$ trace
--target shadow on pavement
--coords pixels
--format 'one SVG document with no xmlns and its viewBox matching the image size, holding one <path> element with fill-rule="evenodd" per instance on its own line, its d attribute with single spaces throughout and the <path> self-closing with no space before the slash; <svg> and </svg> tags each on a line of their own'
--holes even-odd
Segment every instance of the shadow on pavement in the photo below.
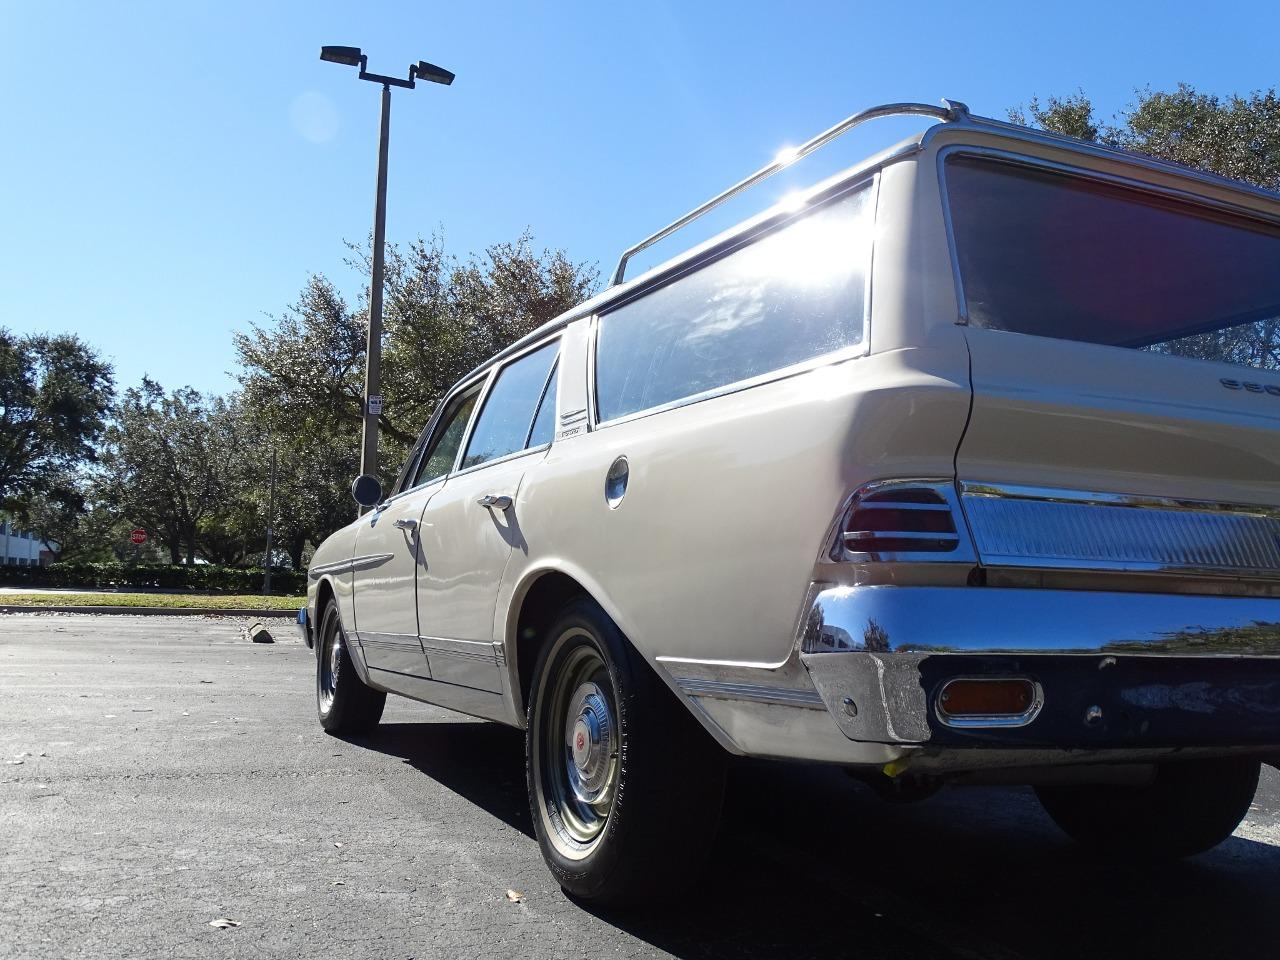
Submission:
<svg viewBox="0 0 1280 960">
<path fill-rule="evenodd" d="M 437 723 L 387 723 L 379 725 L 375 737 L 351 741 L 364 747 L 404 759 L 415 768 L 529 837 L 534 838 L 525 785 L 523 732 L 500 724 L 481 721 L 462 721 Z"/>
<path fill-rule="evenodd" d="M 1088 857 L 1058 833 L 1027 789 L 951 789 L 920 805 L 891 806 L 832 768 L 748 762 L 733 769 L 714 860 L 689 891 L 676 901 L 635 911 L 584 910 L 663 950 L 684 958 L 916 957 L 1025 958 L 1267 957 L 1276 952 L 1276 918 L 1280 916 L 1280 848 L 1236 837 L 1202 857 L 1157 868 L 1108 863 Z M 402 757 L 422 772 L 533 838 L 524 790 L 522 734 L 494 723 L 387 724 L 365 746 Z M 672 876 L 681 876 L 679 824 L 672 833 Z"/>
</svg>

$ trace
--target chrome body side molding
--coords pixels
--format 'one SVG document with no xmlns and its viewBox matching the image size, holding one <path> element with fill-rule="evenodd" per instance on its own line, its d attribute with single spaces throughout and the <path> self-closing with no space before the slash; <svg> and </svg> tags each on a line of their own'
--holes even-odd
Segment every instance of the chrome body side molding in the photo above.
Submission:
<svg viewBox="0 0 1280 960">
<path fill-rule="evenodd" d="M 393 559 L 394 554 L 373 554 L 311 567 L 308 572 L 309 578 L 314 580 L 326 575 L 336 575 L 352 571 L 377 567 Z"/>
<path fill-rule="evenodd" d="M 815 709 L 823 709 L 822 697 L 813 689 L 793 688 L 755 683 L 705 679 L 694 677 L 677 677 L 676 682 L 682 691 L 693 696 L 730 700 L 743 700 Z"/>
</svg>

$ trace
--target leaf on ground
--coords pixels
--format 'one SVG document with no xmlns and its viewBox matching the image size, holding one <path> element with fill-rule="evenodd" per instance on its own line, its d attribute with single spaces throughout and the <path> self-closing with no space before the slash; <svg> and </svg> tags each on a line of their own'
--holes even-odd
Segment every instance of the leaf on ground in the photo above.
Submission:
<svg viewBox="0 0 1280 960">
<path fill-rule="evenodd" d="M 524 902 L 526 896 L 521 892 L 512 889 L 508 889 L 506 892 L 506 897 L 510 902 L 517 903 Z"/>
<path fill-rule="evenodd" d="M 241 922 L 230 918 L 220 917 L 209 922 L 209 926 L 219 929 L 230 929 L 241 926 Z"/>
<path fill-rule="evenodd" d="M 335 841 L 332 845 L 336 848 L 342 848 L 344 845 L 344 843 Z"/>
<path fill-rule="evenodd" d="M 346 882 L 342 880 L 333 880 L 331 883 L 332 886 L 342 886 L 346 885 Z"/>
</svg>

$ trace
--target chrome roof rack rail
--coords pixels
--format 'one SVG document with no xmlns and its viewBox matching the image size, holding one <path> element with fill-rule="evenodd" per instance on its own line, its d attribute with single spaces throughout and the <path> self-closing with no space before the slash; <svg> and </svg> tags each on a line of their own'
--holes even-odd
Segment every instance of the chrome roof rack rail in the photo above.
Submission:
<svg viewBox="0 0 1280 960">
<path fill-rule="evenodd" d="M 686 226 L 726 201 L 782 170 L 863 122 L 882 117 L 897 115 L 917 115 L 933 117 L 943 121 L 960 121 L 969 119 L 968 106 L 958 101 L 944 99 L 941 106 L 918 103 L 891 103 L 870 108 L 854 114 L 819 134 L 795 149 L 786 151 L 772 162 L 623 252 L 612 275 L 610 286 L 615 286 L 623 282 L 628 261 L 635 255 Z"/>
</svg>

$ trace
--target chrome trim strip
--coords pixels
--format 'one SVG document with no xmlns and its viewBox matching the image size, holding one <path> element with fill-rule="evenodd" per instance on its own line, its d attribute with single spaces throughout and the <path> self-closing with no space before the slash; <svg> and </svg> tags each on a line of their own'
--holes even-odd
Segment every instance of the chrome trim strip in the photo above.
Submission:
<svg viewBox="0 0 1280 960">
<path fill-rule="evenodd" d="M 421 637 L 421 643 L 428 655 L 441 655 L 461 659 L 479 661 L 492 664 L 497 662 L 494 646 L 491 642 L 459 640 L 431 637 Z"/>
<path fill-rule="evenodd" d="M 417 634 L 408 634 L 388 633 L 361 631 L 358 638 L 362 644 L 389 647 L 401 648 L 408 647 L 421 651 L 421 646 Z"/>
<path fill-rule="evenodd" d="M 824 709 L 822 698 L 816 691 L 794 688 L 788 688 L 751 683 L 723 681 L 691 677 L 675 677 L 675 681 L 683 692 L 692 696 L 731 700 L 745 700 L 814 709 Z"/>
<path fill-rule="evenodd" d="M 964 654 L 1111 655 L 1186 657 L 1280 658 L 1280 599 L 1020 588 L 859 586 L 827 588 L 814 598 L 802 635 L 803 654 L 871 653 L 893 661 L 900 655 Z"/>
<path fill-rule="evenodd" d="M 1274 507 L 1108 493 L 968 482 L 960 483 L 962 504 L 981 563 L 995 567 L 1036 567 L 1056 569 L 1149 572 L 1218 577 L 1280 578 L 1280 510 Z"/>
<path fill-rule="evenodd" d="M 693 222 L 728 200 L 777 173 L 853 128 L 870 120 L 893 115 L 922 115 L 945 121 L 962 120 L 968 116 L 968 108 L 961 102 L 944 100 L 942 107 L 919 103 L 893 103 L 874 107 L 855 113 L 771 162 L 623 252 L 611 278 L 610 287 L 619 285 L 624 281 L 626 267 L 630 258 Z"/>
<path fill-rule="evenodd" d="M 1040 500 L 1069 503 L 1087 503 L 1201 512 L 1221 512 L 1280 519 L 1280 506 L 1245 504 L 1177 498 L 1160 497 L 1142 494 L 1126 494 L 1010 484 L 960 481 L 961 495 Z"/>
<path fill-rule="evenodd" d="M 309 579 L 317 579 L 326 574 L 336 574 L 363 569 L 370 569 L 381 565 L 393 559 L 395 554 L 388 553 L 362 556 L 313 567 L 308 570 Z"/>
</svg>

